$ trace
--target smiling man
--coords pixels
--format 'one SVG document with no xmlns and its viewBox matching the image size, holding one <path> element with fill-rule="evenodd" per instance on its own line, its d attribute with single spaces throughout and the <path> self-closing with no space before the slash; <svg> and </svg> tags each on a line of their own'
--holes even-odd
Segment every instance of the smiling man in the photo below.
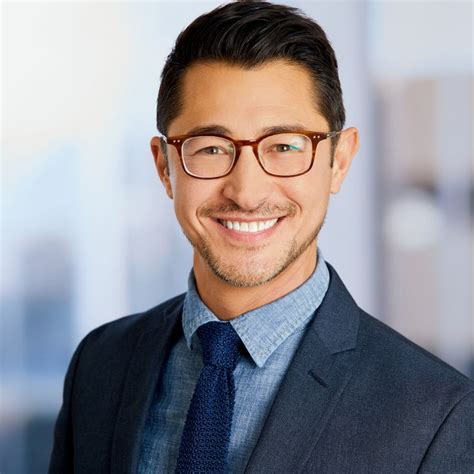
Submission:
<svg viewBox="0 0 474 474">
<path fill-rule="evenodd" d="M 332 132 L 333 122 L 342 122 L 342 117 L 324 117 L 317 107 L 313 79 L 305 67 L 285 59 L 273 58 L 249 68 L 227 62 L 203 60 L 188 67 L 182 79 L 183 106 L 181 112 L 167 127 L 167 149 L 162 148 L 159 137 L 152 138 L 152 148 L 158 171 L 169 197 L 174 200 L 176 215 L 185 234 L 195 249 L 193 269 L 201 300 L 221 319 L 231 319 L 283 296 L 304 283 L 314 271 L 316 262 L 317 237 L 327 210 L 330 192 L 338 191 L 358 146 L 357 129 L 351 128 L 336 133 Z M 340 142 L 332 157 L 330 132 Z M 239 146 L 234 141 L 249 140 Z"/>
<path fill-rule="evenodd" d="M 250 472 L 254 473 L 467 472 L 474 471 L 474 382 L 360 309 L 317 245 L 331 195 L 339 191 L 358 148 L 358 130 L 344 127 L 345 117 L 335 55 L 321 27 L 296 9 L 264 2 L 234 2 L 198 18 L 181 33 L 165 65 L 158 97 L 157 124 L 161 136 L 152 138 L 151 147 L 158 174 L 173 205 L 180 226 L 195 251 L 187 292 L 146 311 L 102 325 L 85 337 L 74 354 L 65 381 L 63 405 L 57 420 L 50 473 Z"/>
</svg>

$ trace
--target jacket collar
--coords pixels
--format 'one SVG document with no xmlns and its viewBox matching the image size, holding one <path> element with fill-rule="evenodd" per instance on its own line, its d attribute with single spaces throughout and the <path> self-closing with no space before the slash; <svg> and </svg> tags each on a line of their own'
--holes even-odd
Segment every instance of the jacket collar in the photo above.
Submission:
<svg viewBox="0 0 474 474">
<path fill-rule="evenodd" d="M 300 472 L 314 450 L 334 409 L 350 378 L 359 357 L 357 342 L 359 323 L 359 309 L 332 266 L 328 264 L 331 279 L 328 291 L 297 351 L 278 391 L 258 441 L 247 466 L 246 472 Z"/>
<path fill-rule="evenodd" d="M 174 298 L 173 303 L 168 305 L 163 310 L 163 304 L 151 309 L 144 314 L 144 327 L 137 339 L 123 386 L 123 391 L 115 428 L 112 448 L 111 473 L 116 474 L 127 474 L 131 472 L 137 472 L 139 452 L 146 420 L 155 388 L 165 361 L 170 350 L 174 343 L 180 335 L 180 328 L 181 316 L 184 294 Z"/>
</svg>

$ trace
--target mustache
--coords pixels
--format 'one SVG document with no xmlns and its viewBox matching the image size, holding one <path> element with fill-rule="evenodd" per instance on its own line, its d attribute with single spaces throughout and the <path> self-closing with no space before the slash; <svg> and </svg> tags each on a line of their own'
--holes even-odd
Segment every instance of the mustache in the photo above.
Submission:
<svg viewBox="0 0 474 474">
<path fill-rule="evenodd" d="M 251 210 L 241 208 L 237 203 L 228 203 L 213 207 L 205 207 L 201 209 L 200 216 L 205 217 L 209 217 L 216 214 L 237 213 L 243 217 L 264 217 L 268 216 L 271 217 L 277 214 L 282 214 L 290 217 L 296 215 L 296 207 L 292 202 L 284 205 L 276 204 L 272 204 L 265 202 L 263 202 L 255 208 Z"/>
</svg>

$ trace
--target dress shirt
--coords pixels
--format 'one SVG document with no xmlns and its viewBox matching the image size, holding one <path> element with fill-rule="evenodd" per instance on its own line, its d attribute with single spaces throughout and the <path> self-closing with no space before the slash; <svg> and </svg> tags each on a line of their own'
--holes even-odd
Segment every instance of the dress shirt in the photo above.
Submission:
<svg viewBox="0 0 474 474">
<path fill-rule="evenodd" d="M 311 276 L 301 285 L 289 293 L 265 305 L 241 315 L 230 321 L 245 346 L 245 351 L 240 358 L 234 373 L 236 393 L 227 469 L 232 473 L 243 472 L 251 455 L 280 384 L 307 328 L 326 293 L 329 283 L 329 272 L 322 254 L 318 247 L 317 265 Z M 197 380 L 203 367 L 201 346 L 195 330 L 209 321 L 220 321 L 202 301 L 197 291 L 194 274 L 191 269 L 188 281 L 188 289 L 184 300 L 182 318 L 183 333 L 174 345 L 164 366 L 149 412 L 142 440 L 138 469 L 138 474 L 174 473 L 187 412 Z"/>
</svg>

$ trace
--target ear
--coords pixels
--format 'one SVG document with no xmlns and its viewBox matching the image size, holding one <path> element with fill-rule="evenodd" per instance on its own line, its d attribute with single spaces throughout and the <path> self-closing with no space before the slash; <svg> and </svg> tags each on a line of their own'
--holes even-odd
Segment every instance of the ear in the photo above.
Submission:
<svg viewBox="0 0 474 474">
<path fill-rule="evenodd" d="M 169 164 L 167 158 L 165 158 L 165 152 L 162 148 L 162 142 L 159 137 L 153 137 L 151 140 L 150 145 L 154 160 L 155 165 L 160 179 L 162 183 L 169 198 L 173 200 L 172 188 L 169 173 Z"/>
<path fill-rule="evenodd" d="M 333 194 L 338 193 L 345 178 L 349 170 L 352 160 L 359 148 L 359 134 L 357 129 L 353 127 L 341 131 L 334 155 L 334 160 L 332 169 L 332 173 L 330 191 Z"/>
</svg>

